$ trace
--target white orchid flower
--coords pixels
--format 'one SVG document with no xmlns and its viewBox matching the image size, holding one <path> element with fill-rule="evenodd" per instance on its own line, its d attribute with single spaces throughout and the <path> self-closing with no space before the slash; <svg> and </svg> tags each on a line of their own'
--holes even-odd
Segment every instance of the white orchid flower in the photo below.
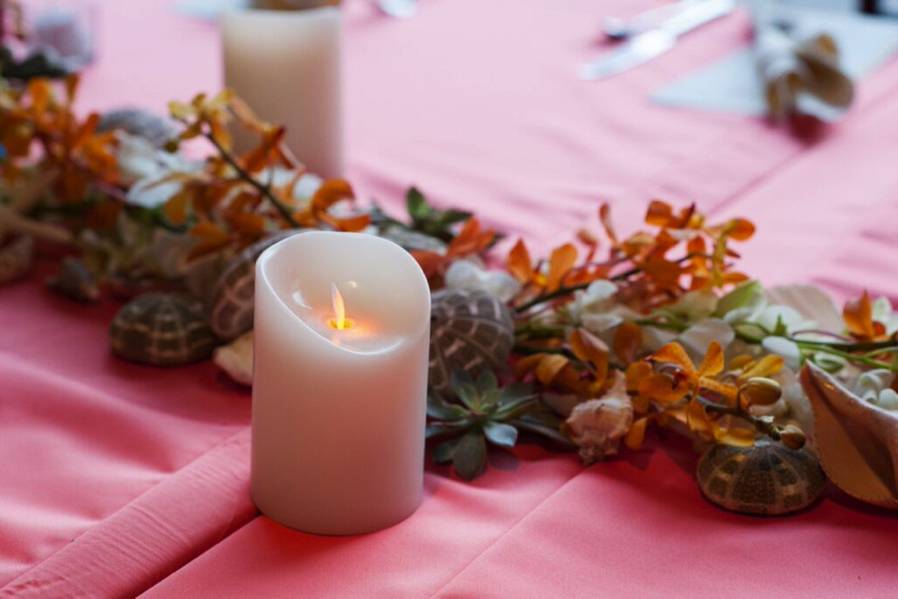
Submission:
<svg viewBox="0 0 898 599">
<path fill-rule="evenodd" d="M 674 338 L 689 352 L 691 357 L 697 359 L 705 355 L 711 342 L 717 342 L 724 350 L 735 340 L 735 333 L 730 325 L 724 320 L 717 318 L 705 318 L 693 324 Z"/>
<path fill-rule="evenodd" d="M 483 290 L 503 302 L 509 302 L 521 289 L 521 284 L 513 277 L 503 271 L 491 271 L 483 269 L 468 260 L 457 260 L 451 264 L 446 273 L 445 278 L 446 287 L 452 289 Z"/>
<path fill-rule="evenodd" d="M 891 302 L 886 297 L 881 297 L 872 302 L 872 317 L 874 321 L 882 323 L 886 330 L 886 335 L 891 335 L 898 330 L 898 315 L 893 310 Z"/>
</svg>

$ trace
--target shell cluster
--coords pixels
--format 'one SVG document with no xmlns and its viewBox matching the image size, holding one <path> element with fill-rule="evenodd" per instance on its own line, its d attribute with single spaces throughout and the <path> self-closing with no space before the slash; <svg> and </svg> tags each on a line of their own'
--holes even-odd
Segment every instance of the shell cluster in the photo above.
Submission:
<svg viewBox="0 0 898 599">
<path fill-rule="evenodd" d="M 702 493 L 712 502 L 728 510 L 744 513 L 762 515 L 780 515 L 800 510 L 808 506 L 818 499 L 825 487 L 826 478 L 815 455 L 807 449 L 795 450 L 778 443 L 760 442 L 752 447 L 712 446 L 702 457 L 698 464 L 697 477 Z"/>
<path fill-rule="evenodd" d="M 212 329 L 219 338 L 226 341 L 233 340 L 252 328 L 253 320 L 255 269 L 255 263 L 258 258 L 267 248 L 284 239 L 298 233 L 295 229 L 275 233 L 249 246 L 228 261 L 212 292 L 209 319 Z"/>
<path fill-rule="evenodd" d="M 184 294 L 148 293 L 138 297 L 127 304 L 117 313 L 110 327 L 111 349 L 116 355 L 131 361 L 158 366 L 176 366 L 208 358 L 217 344 L 217 340 L 208 324 L 202 302 Z"/>
<path fill-rule="evenodd" d="M 0 284 L 9 283 L 25 276 L 30 272 L 32 264 L 34 243 L 32 237 L 28 235 L 14 235 L 6 238 L 0 237 Z"/>
<path fill-rule="evenodd" d="M 73 300 L 81 302 L 96 302 L 100 296 L 100 290 L 94 275 L 81 260 L 71 257 L 66 257 L 60 264 L 57 274 L 48 280 L 47 284 L 49 288 Z"/>
<path fill-rule="evenodd" d="M 120 130 L 132 135 L 144 138 L 158 148 L 162 148 L 171 140 L 177 137 L 177 131 L 170 121 L 154 113 L 136 108 L 121 108 L 106 112 L 102 115 L 96 129 L 101 132 L 105 131 Z"/>
<path fill-rule="evenodd" d="M 434 293 L 432 297 L 430 357 L 429 368 L 429 384 L 432 391 L 438 394 L 446 394 L 450 389 L 451 374 L 455 371 L 463 371 L 475 377 L 486 368 L 496 369 L 504 365 L 512 348 L 514 337 L 514 327 L 511 313 L 505 304 L 490 294 L 477 290 L 448 289 Z"/>
</svg>

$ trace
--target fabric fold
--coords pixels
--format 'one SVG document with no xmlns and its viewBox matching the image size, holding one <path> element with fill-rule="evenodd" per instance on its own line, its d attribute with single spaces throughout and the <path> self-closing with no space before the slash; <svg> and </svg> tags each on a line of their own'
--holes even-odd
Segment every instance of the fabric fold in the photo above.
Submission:
<svg viewBox="0 0 898 599">
<path fill-rule="evenodd" d="M 89 529 L 64 547 L 2 588 L 0 597 L 135 596 L 179 568 L 253 518 L 256 512 L 248 489 L 250 430 L 244 429 L 213 448 L 133 501 L 105 520 Z"/>
</svg>

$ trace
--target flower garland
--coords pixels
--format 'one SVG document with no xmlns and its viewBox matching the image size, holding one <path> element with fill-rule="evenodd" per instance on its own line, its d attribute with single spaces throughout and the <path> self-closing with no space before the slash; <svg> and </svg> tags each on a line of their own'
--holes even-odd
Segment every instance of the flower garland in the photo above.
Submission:
<svg viewBox="0 0 898 599">
<path fill-rule="evenodd" d="M 608 204 L 599 205 L 596 231 L 584 229 L 542 258 L 533 258 L 524 240 L 515 240 L 500 269 L 485 268 L 498 236 L 465 211 L 435 209 L 414 187 L 407 192 L 407 219 L 392 218 L 375 206 L 360 208 L 347 181 L 321 180 L 307 172 L 283 145 L 284 128 L 264 123 L 230 92 L 170 104 L 172 122 L 154 122 L 162 139 L 125 124 L 112 125 L 96 113 L 80 120 L 72 110 L 79 79 L 71 76 L 59 84 L 45 79 L 0 83 L 0 252 L 7 252 L 23 237 L 76 257 L 90 283 L 90 292 L 60 288 L 83 302 L 105 295 L 124 299 L 158 288 L 186 290 L 203 299 L 223 262 L 278 230 L 304 228 L 368 232 L 399 240 L 416 258 L 434 289 L 468 289 L 491 294 L 514 315 L 513 348 L 505 369 L 454 373 L 451 393 L 433 394 L 427 408 L 435 462 L 452 464 L 460 477 L 471 480 L 485 470 L 488 444 L 512 448 L 523 434 L 538 434 L 562 448 L 576 448 L 586 464 L 642 446 L 651 427 L 673 429 L 703 446 L 774 443 L 798 452 L 812 435 L 811 409 L 795 374 L 807 362 L 840 376 L 857 396 L 885 410 L 898 410 L 898 319 L 886 299 L 871 300 L 866 293 L 839 312 L 822 292 L 809 286 L 767 290 L 736 269 L 737 245 L 753 237 L 755 225 L 741 217 L 713 224 L 692 205 L 679 209 L 657 200 L 648 205 L 644 230 L 623 236 L 614 229 Z M 230 132 L 235 126 L 257 138 L 246 152 L 235 151 Z M 182 147 L 200 140 L 206 143 L 205 157 L 192 160 Z"/>
</svg>

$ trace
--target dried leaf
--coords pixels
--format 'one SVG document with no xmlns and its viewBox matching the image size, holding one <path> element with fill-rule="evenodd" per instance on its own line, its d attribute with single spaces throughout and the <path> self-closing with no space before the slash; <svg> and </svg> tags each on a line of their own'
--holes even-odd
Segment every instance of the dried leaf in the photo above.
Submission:
<svg viewBox="0 0 898 599">
<path fill-rule="evenodd" d="M 760 359 L 749 366 L 739 375 L 739 382 L 744 381 L 754 377 L 768 377 L 778 373 L 782 368 L 784 364 L 784 359 L 780 355 L 774 354 L 767 354 Z M 737 361 L 733 360 L 730 364 L 736 368 Z"/>
<path fill-rule="evenodd" d="M 540 361 L 536 368 L 535 374 L 538 380 L 545 385 L 549 385 L 569 363 L 568 357 L 558 354 L 546 354 Z"/>
<path fill-rule="evenodd" d="M 712 377 L 718 375 L 723 371 L 725 364 L 723 350 L 720 344 L 716 341 L 712 341 L 709 345 L 708 349 L 704 358 L 698 369 L 698 374 L 704 376 Z"/>
<path fill-rule="evenodd" d="M 659 227 L 666 227 L 670 225 L 674 218 L 673 209 L 668 203 L 658 200 L 653 200 L 648 207 L 645 218 L 646 224 Z"/>
<path fill-rule="evenodd" d="M 602 203 L 599 208 L 599 220 L 607 236 L 614 246 L 618 246 L 618 239 L 610 218 L 610 205 L 607 203 Z"/>
<path fill-rule="evenodd" d="M 634 421 L 624 439 L 624 442 L 627 447 L 632 450 L 639 450 L 643 445 L 648 419 L 647 417 L 643 417 Z"/>
<path fill-rule="evenodd" d="M 189 208 L 192 204 L 194 194 L 193 192 L 194 188 L 188 186 L 183 188 L 170 198 L 165 204 L 162 209 L 163 214 L 168 222 L 176 226 L 184 225 L 187 221 Z"/>
<path fill-rule="evenodd" d="M 847 328 L 850 333 L 862 339 L 875 339 L 877 331 L 872 316 L 872 303 L 866 290 L 865 290 L 861 298 L 857 300 L 848 301 L 845 305 L 843 311 L 843 318 Z"/>
<path fill-rule="evenodd" d="M 509 252 L 506 263 L 506 266 L 509 273 L 522 283 L 526 283 L 532 280 L 534 274 L 530 255 L 523 240 L 519 239 Z"/>
<path fill-rule="evenodd" d="M 354 199 L 354 192 L 350 184 L 346 181 L 342 179 L 330 179 L 323 182 L 313 195 L 311 202 L 312 209 L 316 212 L 323 212 L 336 203 L 343 200 Z"/>
<path fill-rule="evenodd" d="M 684 378 L 660 373 L 652 373 L 638 382 L 638 391 L 640 395 L 647 397 L 663 405 L 670 405 L 678 403 L 686 396 L 689 391 L 688 381 Z"/>
<path fill-rule="evenodd" d="M 650 363 L 644 361 L 640 361 L 629 364 L 625 374 L 626 380 L 626 387 L 628 392 L 633 393 L 637 392 L 641 381 L 652 375 L 654 371 Z"/>
<path fill-rule="evenodd" d="M 728 222 L 726 226 L 726 234 L 732 239 L 738 241 L 745 241 L 751 238 L 755 232 L 755 225 L 750 221 L 743 218 L 735 218 Z"/>
<path fill-rule="evenodd" d="M 651 356 L 652 360 L 657 362 L 673 364 L 684 370 L 688 375 L 696 375 L 696 369 L 688 355 L 682 346 L 674 341 L 661 348 Z"/>
<path fill-rule="evenodd" d="M 618 326 L 615 331 L 612 344 L 616 355 L 625 364 L 629 364 L 634 361 L 643 341 L 641 328 L 633 322 L 627 321 Z"/>
<path fill-rule="evenodd" d="M 577 256 L 577 249 L 572 243 L 566 243 L 552 251 L 549 260 L 548 272 L 546 276 L 546 291 L 551 292 L 555 291 L 560 287 L 564 277 L 573 267 L 576 262 Z"/>
</svg>

